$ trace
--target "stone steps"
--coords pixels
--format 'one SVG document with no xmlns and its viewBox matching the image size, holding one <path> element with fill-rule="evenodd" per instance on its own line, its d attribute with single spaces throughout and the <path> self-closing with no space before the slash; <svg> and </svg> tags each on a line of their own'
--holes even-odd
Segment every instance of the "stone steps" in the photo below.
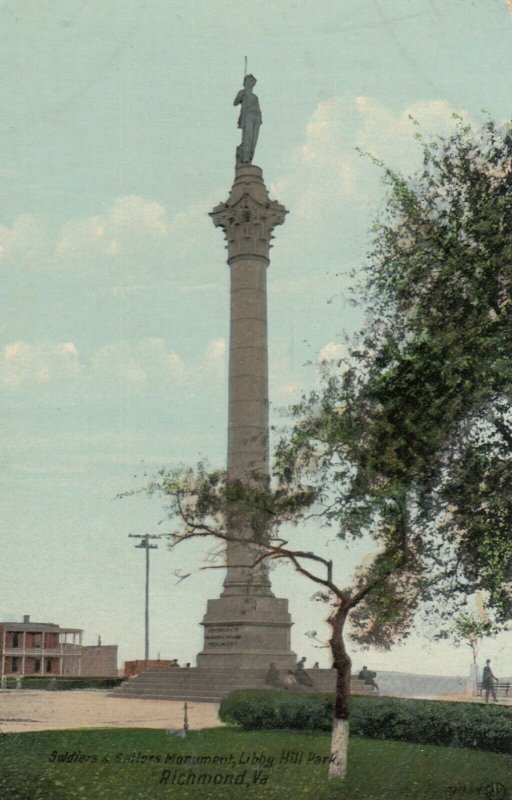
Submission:
<svg viewBox="0 0 512 800">
<path fill-rule="evenodd" d="M 267 669 L 201 668 L 169 668 L 149 670 L 129 679 L 111 692 L 111 697 L 206 702 L 220 702 L 224 696 L 235 690 L 246 689 L 270 689 L 269 685 L 265 683 Z M 305 693 L 314 691 L 333 692 L 335 687 L 335 674 L 333 670 L 305 670 L 314 682 L 314 688 L 300 687 Z M 351 693 L 357 695 L 373 695 L 372 689 L 354 675 L 351 682 Z"/>
</svg>

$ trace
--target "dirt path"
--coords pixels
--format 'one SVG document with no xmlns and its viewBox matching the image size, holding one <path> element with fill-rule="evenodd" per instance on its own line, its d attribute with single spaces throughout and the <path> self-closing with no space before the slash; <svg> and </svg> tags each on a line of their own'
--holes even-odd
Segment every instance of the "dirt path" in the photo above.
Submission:
<svg viewBox="0 0 512 800">
<path fill-rule="evenodd" d="M 449 694 L 451 695 L 431 696 L 416 696 L 415 699 L 435 700 L 439 700 L 451 702 L 467 702 L 485 704 L 485 700 L 484 697 L 464 694 Z M 493 705 L 508 706 L 512 705 L 512 697 L 504 697 L 500 695 L 498 698 L 498 703 L 496 704 L 491 700 L 488 705 Z"/>
<path fill-rule="evenodd" d="M 184 703 L 176 701 L 144 700 L 109 697 L 107 692 L 95 690 L 51 691 L 9 690 L 0 692 L 0 730 L 5 733 L 10 732 L 106 727 L 131 727 L 180 729 L 183 725 L 183 715 Z M 190 703 L 188 714 L 190 729 L 198 729 L 223 725 L 217 717 L 218 703 Z"/>
</svg>

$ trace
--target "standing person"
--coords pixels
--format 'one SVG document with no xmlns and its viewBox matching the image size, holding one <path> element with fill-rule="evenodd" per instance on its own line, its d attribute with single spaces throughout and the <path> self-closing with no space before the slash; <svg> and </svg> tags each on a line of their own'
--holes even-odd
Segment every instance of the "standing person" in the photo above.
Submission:
<svg viewBox="0 0 512 800">
<path fill-rule="evenodd" d="M 488 703 L 489 699 L 489 693 L 492 693 L 493 700 L 498 703 L 496 692 L 496 688 L 495 684 L 499 683 L 498 682 L 498 678 L 493 674 L 490 664 L 490 659 L 486 659 L 486 664 L 483 670 L 482 681 L 482 689 L 485 689 L 485 702 Z"/>
</svg>

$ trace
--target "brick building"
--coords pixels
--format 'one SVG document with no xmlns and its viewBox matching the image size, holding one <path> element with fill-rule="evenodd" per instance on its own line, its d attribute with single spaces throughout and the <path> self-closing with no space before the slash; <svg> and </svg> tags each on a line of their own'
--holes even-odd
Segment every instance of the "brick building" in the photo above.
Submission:
<svg viewBox="0 0 512 800">
<path fill-rule="evenodd" d="M 117 645 L 82 646 L 83 629 L 61 627 L 53 623 L 31 622 L 29 616 L 25 615 L 22 622 L 0 622 L 0 676 L 12 676 L 16 677 L 31 676 L 77 676 L 113 677 L 117 676 Z"/>
<path fill-rule="evenodd" d="M 70 628 L 62 628 L 56 624 L 31 622 L 29 616 L 25 615 L 22 622 L 0 622 L 0 675 L 11 675 L 20 677 L 25 675 L 52 676 L 66 675 L 75 676 L 81 675 L 81 661 L 82 629 Z"/>
</svg>

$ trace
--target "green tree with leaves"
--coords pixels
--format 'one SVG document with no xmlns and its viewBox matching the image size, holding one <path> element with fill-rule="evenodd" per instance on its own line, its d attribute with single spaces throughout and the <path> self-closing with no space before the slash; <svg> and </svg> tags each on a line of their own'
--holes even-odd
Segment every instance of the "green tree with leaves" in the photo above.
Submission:
<svg viewBox="0 0 512 800">
<path fill-rule="evenodd" d="M 475 675 L 475 679 L 479 681 L 478 665 L 477 660 L 480 644 L 484 637 L 491 635 L 492 631 L 492 627 L 489 622 L 479 619 L 474 614 L 462 613 L 455 621 L 452 637 L 456 645 L 464 644 L 470 647 L 472 655 Z"/>
<path fill-rule="evenodd" d="M 360 641 L 377 643 L 385 647 L 406 633 L 418 588 L 419 573 L 415 564 L 416 559 L 406 533 L 402 532 L 398 541 L 394 534 L 394 525 L 387 525 L 386 516 L 392 519 L 400 510 L 382 503 L 382 522 L 373 526 L 372 533 L 379 550 L 351 577 L 335 566 L 314 542 L 311 550 L 296 549 L 283 534 L 283 526 L 300 523 L 310 513 L 327 513 L 327 494 L 311 482 L 276 479 L 271 486 L 256 479 L 250 484 L 228 480 L 225 471 L 209 471 L 202 463 L 195 469 L 162 470 L 148 488 L 149 493 L 156 493 L 164 498 L 168 515 L 178 526 L 171 536 L 171 548 L 193 539 L 209 539 L 214 542 L 210 555 L 223 555 L 216 545 L 242 544 L 251 549 L 253 571 L 277 561 L 285 561 L 316 588 L 313 598 L 328 605 L 327 620 L 331 632 L 329 641 L 334 667 L 337 673 L 329 772 L 330 778 L 343 778 L 346 774 L 351 663 L 344 636 L 347 623 L 351 617 L 359 633 Z M 199 569 L 219 568 L 211 559 Z M 229 523 L 234 519 L 243 524 L 235 527 Z"/>
<path fill-rule="evenodd" d="M 511 466 L 512 450 L 512 420 L 510 408 L 512 335 L 510 291 L 512 275 L 512 127 L 488 123 L 477 133 L 460 121 L 453 135 L 423 143 L 423 168 L 410 179 L 385 169 L 388 190 L 384 213 L 374 227 L 372 248 L 356 299 L 366 307 L 366 328 L 349 343 L 349 356 L 324 373 L 322 387 L 293 407 L 291 425 L 277 447 L 272 483 L 245 485 L 229 483 L 225 474 L 204 469 L 163 471 L 149 489 L 165 496 L 170 517 L 179 523 L 173 545 L 195 537 L 210 537 L 223 543 L 234 539 L 227 521 L 233 514 L 247 517 L 245 541 L 253 547 L 254 565 L 286 559 L 301 575 L 319 586 L 317 597 L 329 605 L 330 644 L 337 676 L 333 724 L 331 778 L 345 776 L 351 665 L 345 635 L 362 644 L 387 648 L 408 635 L 420 610 L 436 622 L 437 636 L 447 635 L 472 594 L 483 591 L 493 626 L 505 625 L 512 612 Z M 363 543 L 372 554 L 352 576 L 323 556 L 320 540 L 322 526 L 334 527 L 341 542 L 359 549 Z M 283 534 L 283 524 L 297 524 L 313 515 L 319 525 L 309 551 L 295 550 Z"/>
</svg>

